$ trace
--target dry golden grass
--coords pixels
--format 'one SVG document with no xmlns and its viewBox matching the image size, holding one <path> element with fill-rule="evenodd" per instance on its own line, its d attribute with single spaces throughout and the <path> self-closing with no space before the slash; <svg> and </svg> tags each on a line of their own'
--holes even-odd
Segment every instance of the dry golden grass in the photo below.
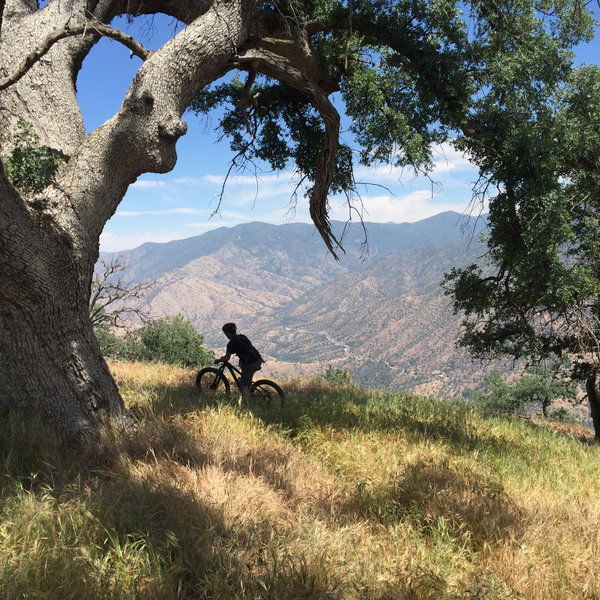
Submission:
<svg viewBox="0 0 600 600">
<path fill-rule="evenodd" d="M 114 363 L 111 367 L 128 405 L 141 422 L 135 437 L 125 440 L 107 436 L 103 450 L 87 456 L 61 446 L 39 423 L 30 426 L 35 444 L 18 444 L 24 433 L 17 419 L 6 420 L 1 456 L 6 473 L 0 494 L 0 596 L 7 598 L 141 598 L 406 600 L 427 599 L 600 599 L 600 447 L 533 423 L 487 417 L 471 406 L 302 381 L 287 382 L 287 406 L 265 410 L 255 407 L 237 409 L 224 399 L 207 406 L 195 395 L 193 372 L 166 366 Z"/>
</svg>

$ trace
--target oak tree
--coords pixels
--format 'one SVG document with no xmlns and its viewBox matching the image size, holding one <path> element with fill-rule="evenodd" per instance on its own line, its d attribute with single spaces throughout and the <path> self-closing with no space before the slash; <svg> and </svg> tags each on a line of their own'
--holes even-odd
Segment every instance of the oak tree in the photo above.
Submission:
<svg viewBox="0 0 600 600">
<path fill-rule="evenodd" d="M 101 229 L 116 210 L 130 184 L 145 172 L 167 173 L 176 163 L 175 143 L 187 131 L 182 115 L 194 101 L 196 110 L 206 110 L 222 101 L 231 103 L 222 123 L 239 157 L 266 160 L 276 169 L 291 161 L 307 182 L 311 217 L 331 252 L 342 252 L 329 227 L 327 198 L 330 189 L 353 195 L 352 165 L 357 159 L 367 165 L 382 161 L 426 169 L 433 144 L 463 136 L 495 151 L 496 130 L 521 125 L 505 105 L 508 96 L 518 110 L 532 100 L 522 90 L 560 80 L 570 67 L 570 47 L 588 33 L 590 22 L 581 0 L 476 0 L 471 3 L 448 0 L 53 0 L 0 0 L 0 156 L 9 153 L 18 121 L 30 122 L 41 143 L 63 159 L 49 186 L 32 194 L 19 190 L 0 167 L 0 407 L 23 406 L 39 411 L 70 439 L 94 439 L 100 414 L 125 423 L 128 415 L 96 341 L 87 312 Z M 103 35 L 119 41 L 143 61 L 117 112 L 96 130 L 86 134 L 74 83 L 85 56 Z M 148 51 L 137 40 L 112 26 L 116 16 L 160 13 L 176 18 L 185 26 L 157 51 Z M 340 97 L 360 151 L 357 155 L 339 143 L 340 117 L 331 96 Z M 207 86 L 234 72 L 240 73 L 237 82 L 207 90 Z M 508 149 L 519 165 L 520 147 Z M 489 122 L 473 117 L 488 110 Z M 535 108 L 544 114 L 544 103 Z"/>
<path fill-rule="evenodd" d="M 496 181 L 498 192 L 489 203 L 488 253 L 485 264 L 454 270 L 447 275 L 448 288 L 454 299 L 456 309 L 464 313 L 464 333 L 461 343 L 479 357 L 511 356 L 535 363 L 556 359 L 573 361 L 572 377 L 586 384 L 596 438 L 600 438 L 600 224 L 600 70 L 593 65 L 569 71 L 560 84 L 530 89 L 527 101 L 499 100 L 495 110 L 506 114 L 504 126 L 495 131 L 494 143 L 485 150 L 470 146 L 485 178 Z"/>
</svg>

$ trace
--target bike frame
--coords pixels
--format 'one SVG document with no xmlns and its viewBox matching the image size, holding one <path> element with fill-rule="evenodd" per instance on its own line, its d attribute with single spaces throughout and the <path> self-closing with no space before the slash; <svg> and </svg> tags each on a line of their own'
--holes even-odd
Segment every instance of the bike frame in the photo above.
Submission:
<svg viewBox="0 0 600 600">
<path fill-rule="evenodd" d="M 222 362 L 218 368 L 218 371 L 220 374 L 224 374 L 225 368 L 228 368 L 231 377 L 238 388 L 241 392 L 241 387 L 239 381 L 240 376 L 241 378 L 241 370 L 237 368 L 229 362 Z"/>
</svg>

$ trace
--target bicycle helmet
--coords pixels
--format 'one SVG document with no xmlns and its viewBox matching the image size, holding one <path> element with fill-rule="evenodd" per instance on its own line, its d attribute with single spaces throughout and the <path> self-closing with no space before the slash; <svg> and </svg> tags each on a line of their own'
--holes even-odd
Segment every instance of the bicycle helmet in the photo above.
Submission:
<svg viewBox="0 0 600 600">
<path fill-rule="evenodd" d="M 225 333 L 230 333 L 235 334 L 237 329 L 237 327 L 235 323 L 225 323 L 227 324 L 223 325 L 222 330 Z"/>
</svg>

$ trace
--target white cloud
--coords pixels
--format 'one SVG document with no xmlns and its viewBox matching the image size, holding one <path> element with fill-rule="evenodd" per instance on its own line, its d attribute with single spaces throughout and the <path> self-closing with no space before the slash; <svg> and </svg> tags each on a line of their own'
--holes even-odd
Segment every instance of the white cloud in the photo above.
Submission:
<svg viewBox="0 0 600 600">
<path fill-rule="evenodd" d="M 100 249 L 104 252 L 116 252 L 136 248 L 145 243 L 150 242 L 163 243 L 182 238 L 181 232 L 166 232 L 146 231 L 144 232 L 138 232 L 126 235 L 120 235 L 107 232 L 103 232 L 100 237 Z"/>
<path fill-rule="evenodd" d="M 474 170 L 475 166 L 470 161 L 468 155 L 461 151 L 456 150 L 455 148 L 448 144 L 442 144 L 434 149 L 433 157 L 434 165 L 434 173 L 454 171 Z"/>
<path fill-rule="evenodd" d="M 200 185 L 205 181 L 205 177 L 197 177 L 185 176 L 183 177 L 178 177 L 173 180 L 174 183 L 180 185 Z"/>
<path fill-rule="evenodd" d="M 466 201 L 455 202 L 441 201 L 431 194 L 430 190 L 418 190 L 406 195 L 397 197 L 389 195 L 369 196 L 362 196 L 362 218 L 366 221 L 383 223 L 388 222 L 414 222 L 447 211 L 465 212 L 467 205 Z M 342 220 L 348 217 L 348 208 L 343 198 L 337 198 L 331 202 L 332 218 Z M 360 203 L 357 203 L 357 209 L 361 209 Z"/>
<path fill-rule="evenodd" d="M 393 183 L 407 185 L 424 179 L 423 175 L 417 172 L 411 167 L 398 167 L 390 165 L 379 165 L 371 167 L 359 166 L 355 169 L 355 178 L 364 183 L 380 184 Z M 475 168 L 466 154 L 455 149 L 452 145 L 446 143 L 435 146 L 432 153 L 433 168 L 428 176 L 435 181 L 436 177 L 443 173 L 470 170 L 474 170 Z"/>
<path fill-rule="evenodd" d="M 150 188 L 164 187 L 167 185 L 165 181 L 157 180 L 138 180 L 129 187 L 149 189 Z"/>
<path fill-rule="evenodd" d="M 226 185 L 254 186 L 266 183 L 279 182 L 280 180 L 289 179 L 290 174 L 283 173 L 277 174 L 262 175 L 258 174 L 254 175 L 234 175 L 227 178 Z M 225 180 L 225 175 L 206 174 L 203 178 L 206 181 L 216 184 L 222 185 Z"/>
</svg>

